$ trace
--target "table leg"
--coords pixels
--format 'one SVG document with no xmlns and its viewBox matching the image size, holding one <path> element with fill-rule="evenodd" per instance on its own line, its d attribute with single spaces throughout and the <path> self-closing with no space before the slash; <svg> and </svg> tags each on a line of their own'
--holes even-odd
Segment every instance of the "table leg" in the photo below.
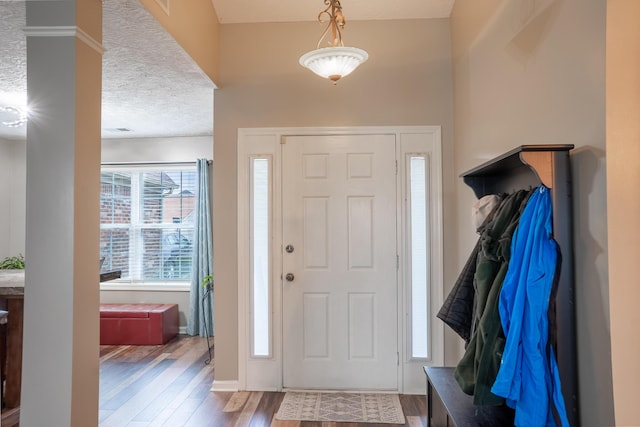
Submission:
<svg viewBox="0 0 640 427">
<path fill-rule="evenodd" d="M 15 408 L 20 406 L 21 381 L 22 373 L 22 357 L 23 335 L 23 314 L 24 308 L 23 299 L 15 298 L 8 299 L 8 309 L 9 313 L 7 327 L 7 366 L 5 396 L 5 404 L 6 408 Z"/>
</svg>

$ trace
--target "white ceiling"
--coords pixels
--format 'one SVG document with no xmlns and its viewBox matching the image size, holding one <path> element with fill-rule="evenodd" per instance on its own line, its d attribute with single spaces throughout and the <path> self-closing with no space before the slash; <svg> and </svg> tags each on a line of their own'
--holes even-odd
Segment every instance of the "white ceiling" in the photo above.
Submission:
<svg viewBox="0 0 640 427">
<path fill-rule="evenodd" d="M 326 7 L 323 0 L 212 0 L 220 22 L 224 24 L 231 23 L 268 22 L 311 21 L 317 19 L 318 14 Z M 341 3 L 346 20 L 371 20 L 441 18 L 449 17 L 454 0 L 342 0 Z"/>
<path fill-rule="evenodd" d="M 103 46 L 105 50 L 103 57 L 102 138 L 127 138 L 211 135 L 213 130 L 213 97 L 214 85 L 195 63 L 143 7 L 138 0 L 103 0 Z M 22 30 L 26 24 L 24 1 L 0 1 L 0 106 L 22 107 L 26 106 L 26 38 Z M 26 126 L 12 127 L 3 126 L 1 122 L 12 120 L 9 113 L 0 111 L 0 139 L 26 139 Z"/>
<path fill-rule="evenodd" d="M 202 73 L 194 62 L 143 7 L 138 0 L 103 0 L 103 79 L 102 138 L 125 138 L 212 135 L 213 130 L 213 83 Z M 25 26 L 25 1 L 0 1 L 0 107 L 24 107 L 26 103 L 26 39 L 22 30 Z M 305 21 L 315 20 L 318 14 L 325 6 L 322 0 L 212 0 L 221 23 Z M 438 18 L 449 17 L 454 0 L 342 0 L 343 11 L 347 20 Z M 14 127 L 3 126 L 1 122 L 15 120 L 15 114 L 0 109 L 0 139 L 26 139 L 26 126 Z M 157 0 L 163 3 L 182 0 Z"/>
</svg>

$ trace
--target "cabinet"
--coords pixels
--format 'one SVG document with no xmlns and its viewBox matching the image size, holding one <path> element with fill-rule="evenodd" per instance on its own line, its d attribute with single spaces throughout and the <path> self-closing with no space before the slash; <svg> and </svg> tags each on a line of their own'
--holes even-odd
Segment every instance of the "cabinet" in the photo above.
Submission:
<svg viewBox="0 0 640 427">
<path fill-rule="evenodd" d="M 477 199 L 489 194 L 508 193 L 521 189 L 533 188 L 543 184 L 551 189 L 553 208 L 553 233 L 560 250 L 560 269 L 555 297 L 555 311 L 550 311 L 551 342 L 555 345 L 567 415 L 571 426 L 579 426 L 576 349 L 574 276 L 573 269 L 572 190 L 569 150 L 575 146 L 568 144 L 548 145 L 522 145 L 460 175 L 463 180 L 473 191 Z M 452 426 L 476 426 L 511 425 L 512 421 L 505 421 L 503 409 L 473 406 L 472 397 L 463 394 L 453 376 L 453 368 L 424 367 L 427 380 L 429 411 L 429 427 Z"/>
<path fill-rule="evenodd" d="M 461 390 L 453 375 L 454 368 L 446 367 L 424 367 L 427 378 L 427 404 L 428 408 L 427 427 L 501 427 L 513 425 L 513 411 L 505 406 L 497 407 L 491 406 L 477 407 L 472 404 L 473 397 L 465 394 Z"/>
</svg>

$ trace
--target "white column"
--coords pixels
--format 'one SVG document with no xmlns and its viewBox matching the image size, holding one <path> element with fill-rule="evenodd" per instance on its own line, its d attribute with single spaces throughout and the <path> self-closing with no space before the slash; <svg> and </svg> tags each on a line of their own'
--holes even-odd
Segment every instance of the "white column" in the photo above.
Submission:
<svg viewBox="0 0 640 427">
<path fill-rule="evenodd" d="M 99 347 L 99 198 L 102 32 L 101 2 L 96 0 L 27 1 L 27 85 L 30 114 L 27 126 L 26 245 L 26 270 L 22 385 L 20 425 L 26 427 L 55 426 L 96 426 L 98 422 Z"/>
</svg>

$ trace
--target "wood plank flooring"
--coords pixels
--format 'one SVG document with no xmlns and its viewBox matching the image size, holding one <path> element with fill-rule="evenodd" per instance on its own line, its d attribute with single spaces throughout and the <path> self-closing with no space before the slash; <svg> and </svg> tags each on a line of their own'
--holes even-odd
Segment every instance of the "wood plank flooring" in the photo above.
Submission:
<svg viewBox="0 0 640 427">
<path fill-rule="evenodd" d="M 214 377 L 214 360 L 208 366 L 203 362 L 208 359 L 206 340 L 200 337 L 190 337 L 181 335 L 164 346 L 101 346 L 99 423 L 101 427 L 132 427 L 155 426 L 178 427 L 182 426 L 195 427 L 357 427 L 371 426 L 388 427 L 393 426 L 426 427 L 426 396 L 415 396 L 401 395 L 400 399 L 407 421 L 404 425 L 281 421 L 273 419 L 285 394 L 274 392 L 249 392 L 227 393 L 209 391 Z"/>
<path fill-rule="evenodd" d="M 207 365 L 205 361 L 210 359 L 205 338 L 181 335 L 164 346 L 101 346 L 100 359 L 99 427 L 145 427 L 149 426 L 180 427 L 396 427 L 426 427 L 426 396 L 401 395 L 400 399 L 406 419 L 406 424 L 390 424 L 280 421 L 273 419 L 285 394 L 274 392 L 248 392 L 226 393 L 210 391 L 214 376 L 214 361 Z M 19 425 L 19 409 L 3 412 L 0 426 L 11 427 Z"/>
</svg>

